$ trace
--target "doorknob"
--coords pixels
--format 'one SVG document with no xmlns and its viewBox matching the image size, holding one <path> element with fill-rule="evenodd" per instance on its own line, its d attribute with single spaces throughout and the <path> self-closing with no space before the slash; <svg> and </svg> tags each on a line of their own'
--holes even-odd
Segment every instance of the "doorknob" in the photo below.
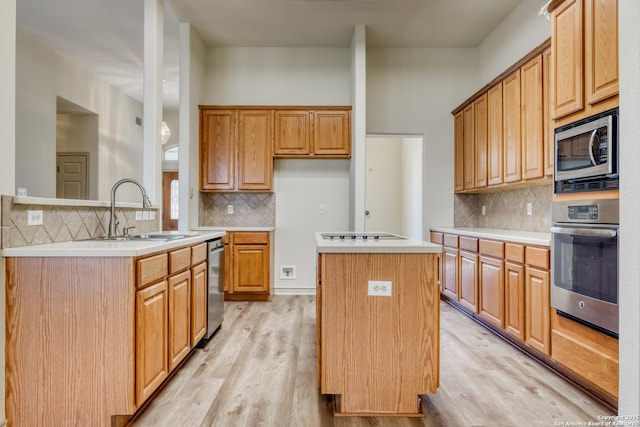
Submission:
<svg viewBox="0 0 640 427">
<path fill-rule="evenodd" d="M 369 210 L 366 210 L 365 213 L 366 217 L 367 216 L 370 214 Z"/>
</svg>

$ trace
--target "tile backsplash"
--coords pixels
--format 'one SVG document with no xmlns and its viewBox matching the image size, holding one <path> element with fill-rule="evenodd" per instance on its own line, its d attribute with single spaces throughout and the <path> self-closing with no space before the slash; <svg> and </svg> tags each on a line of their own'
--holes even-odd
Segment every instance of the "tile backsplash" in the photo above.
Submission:
<svg viewBox="0 0 640 427">
<path fill-rule="evenodd" d="M 13 196 L 3 195 L 1 208 L 2 228 L 1 248 L 7 248 L 87 239 L 106 236 L 108 231 L 110 215 L 110 207 L 102 207 L 75 206 L 47 204 L 48 205 L 13 203 Z M 152 208 L 156 213 L 156 219 L 140 221 L 135 219 L 135 212 L 142 208 L 116 207 L 116 214 L 119 220 L 119 228 L 120 232 L 125 227 L 135 227 L 132 233 L 141 233 L 158 231 L 160 227 L 160 214 L 158 209 Z M 29 210 L 43 210 L 43 225 L 27 225 L 27 214 Z"/>
<path fill-rule="evenodd" d="M 541 185 L 513 190 L 479 194 L 463 194 L 454 196 L 454 227 L 477 227 L 516 230 L 538 232 L 549 232 L 551 225 L 551 207 L 553 191 L 553 185 Z M 531 203 L 532 209 L 532 215 L 527 215 L 527 203 Z M 482 215 L 482 205 L 485 205 L 485 215 Z"/>
<path fill-rule="evenodd" d="M 275 226 L 275 193 L 200 193 L 199 220 L 199 226 L 235 227 L 238 226 L 251 227 L 262 227 Z M 228 206 L 233 206 L 233 214 L 228 214 Z"/>
</svg>

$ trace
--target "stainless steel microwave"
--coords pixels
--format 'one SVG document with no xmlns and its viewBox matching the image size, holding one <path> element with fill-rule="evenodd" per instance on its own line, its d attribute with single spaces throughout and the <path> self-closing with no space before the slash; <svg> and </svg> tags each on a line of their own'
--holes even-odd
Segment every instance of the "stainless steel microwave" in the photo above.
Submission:
<svg viewBox="0 0 640 427">
<path fill-rule="evenodd" d="M 555 171 L 554 178 L 557 183 L 561 181 L 582 181 L 610 177 L 617 178 L 618 170 L 617 152 L 618 132 L 618 108 L 560 127 L 555 130 Z"/>
</svg>

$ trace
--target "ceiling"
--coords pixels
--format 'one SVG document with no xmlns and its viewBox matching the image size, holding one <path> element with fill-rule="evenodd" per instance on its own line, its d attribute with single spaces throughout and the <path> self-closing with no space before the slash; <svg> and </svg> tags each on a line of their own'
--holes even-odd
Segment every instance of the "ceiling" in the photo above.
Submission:
<svg viewBox="0 0 640 427">
<path fill-rule="evenodd" d="M 537 0 L 165 0 L 164 77 L 163 92 L 165 108 L 178 108 L 178 22 L 190 22 L 197 30 L 207 46 L 294 47 L 346 47 L 350 45 L 354 24 L 366 24 L 367 47 L 473 47 L 478 45 L 509 12 L 522 1 Z M 144 0 L 17 0 L 17 26 L 34 33 L 49 45 L 137 100 L 142 101 Z"/>
</svg>

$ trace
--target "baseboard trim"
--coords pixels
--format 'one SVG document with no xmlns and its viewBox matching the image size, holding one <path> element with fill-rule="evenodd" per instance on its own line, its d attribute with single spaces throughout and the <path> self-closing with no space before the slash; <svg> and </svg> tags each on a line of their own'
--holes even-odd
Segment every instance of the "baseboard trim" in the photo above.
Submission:
<svg viewBox="0 0 640 427">
<path fill-rule="evenodd" d="M 304 295 L 315 296 L 316 292 L 315 288 L 275 288 L 274 291 L 275 295 Z"/>
</svg>

